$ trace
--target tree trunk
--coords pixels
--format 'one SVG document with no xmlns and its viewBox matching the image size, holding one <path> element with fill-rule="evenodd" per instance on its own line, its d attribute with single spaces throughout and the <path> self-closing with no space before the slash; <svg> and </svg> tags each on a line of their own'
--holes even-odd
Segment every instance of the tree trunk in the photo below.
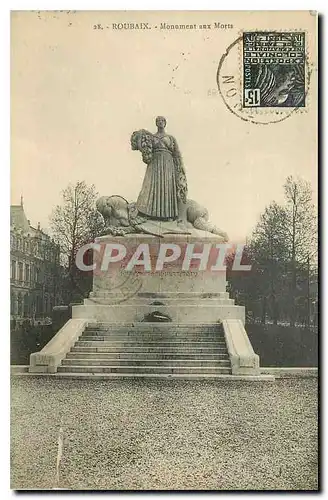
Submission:
<svg viewBox="0 0 328 500">
<path fill-rule="evenodd" d="M 265 297 L 263 297 L 262 302 L 262 313 L 261 322 L 262 324 L 266 324 L 266 316 L 267 302 L 267 298 Z"/>
<path fill-rule="evenodd" d="M 275 294 L 272 299 L 272 305 L 273 321 L 274 325 L 277 325 L 279 316 L 279 309 L 278 305 Z"/>
<path fill-rule="evenodd" d="M 311 320 L 310 322 L 311 315 L 311 308 L 310 289 L 310 259 L 308 254 L 307 259 L 307 290 L 306 309 L 306 326 L 309 327 L 310 327 Z"/>
<path fill-rule="evenodd" d="M 295 326 L 296 316 L 296 271 L 295 258 L 292 263 L 292 267 L 291 288 L 291 297 L 290 318 L 290 326 L 293 327 Z"/>
</svg>

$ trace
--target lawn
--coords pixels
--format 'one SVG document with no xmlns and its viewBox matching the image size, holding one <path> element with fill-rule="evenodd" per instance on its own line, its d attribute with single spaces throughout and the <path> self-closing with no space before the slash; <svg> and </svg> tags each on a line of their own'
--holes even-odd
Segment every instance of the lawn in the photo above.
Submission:
<svg viewBox="0 0 328 500">
<path fill-rule="evenodd" d="M 318 330 L 314 329 L 276 325 L 247 324 L 246 329 L 251 343 L 254 350 L 260 357 L 260 365 L 264 367 L 318 367 Z"/>
</svg>

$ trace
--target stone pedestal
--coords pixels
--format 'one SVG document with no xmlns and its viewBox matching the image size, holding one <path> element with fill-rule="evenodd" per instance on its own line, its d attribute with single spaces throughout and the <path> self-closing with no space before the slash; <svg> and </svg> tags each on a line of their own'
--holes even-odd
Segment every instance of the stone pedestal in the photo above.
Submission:
<svg viewBox="0 0 328 500">
<path fill-rule="evenodd" d="M 57 369 L 66 370 L 61 364 L 67 354 L 88 327 L 92 324 L 92 330 L 102 328 L 111 335 L 117 334 L 123 328 L 134 332 L 140 332 L 139 348 L 146 330 L 156 332 L 156 323 L 152 323 L 150 319 L 164 317 L 170 322 L 168 326 L 170 334 L 174 336 L 182 329 L 187 333 L 186 338 L 192 338 L 192 345 L 197 344 L 199 332 L 207 332 L 222 323 L 225 342 L 230 361 L 232 375 L 259 376 L 259 359 L 253 350 L 244 327 L 245 317 L 244 307 L 236 306 L 226 291 L 226 273 L 224 268 L 218 269 L 218 258 L 220 238 L 210 233 L 194 230 L 188 235 L 167 234 L 162 238 L 145 234 L 120 237 L 101 237 L 96 240 L 98 247 L 95 253 L 95 268 L 93 278 L 93 290 L 83 304 L 72 307 L 72 318 L 40 352 L 31 354 L 29 371 L 33 373 L 55 373 Z M 158 260 L 163 244 L 174 246 L 179 258 L 163 264 L 163 268 L 157 266 Z M 102 269 L 105 248 L 110 248 L 110 258 L 116 262 L 110 262 L 108 270 Z M 131 266 L 131 259 L 141 244 L 143 249 L 137 266 Z M 193 259 L 189 263 L 184 257 L 190 249 L 201 257 L 205 256 L 205 260 Z M 112 247 L 105 247 L 106 243 L 115 246 L 117 252 L 124 246 L 124 252 L 116 258 Z M 196 348 L 193 361 L 195 365 L 200 363 Z M 222 337 L 217 336 L 217 346 L 222 345 Z M 93 365 L 85 369 L 92 374 L 94 369 Z M 149 367 L 143 366 L 143 374 L 147 373 Z M 176 368 L 166 368 L 172 374 Z M 123 350 L 125 341 L 118 343 Z M 173 341 L 170 352 L 176 348 Z M 132 366 L 128 368 L 134 373 L 136 369 Z M 185 368 L 183 373 L 189 373 L 189 369 Z M 156 364 L 150 369 L 156 371 Z M 205 373 L 200 366 L 199 373 Z M 214 369 L 213 373 L 217 373 L 218 367 Z"/>
<path fill-rule="evenodd" d="M 223 248 L 217 248 L 221 241 L 218 236 L 202 231 L 193 230 L 191 234 L 168 234 L 161 238 L 149 235 L 133 235 L 122 237 L 98 237 L 95 242 L 102 246 L 102 251 L 94 253 L 96 265 L 93 278 L 93 289 L 88 299 L 84 300 L 84 305 L 73 307 L 73 318 L 87 318 L 101 322 L 142 322 L 148 314 L 157 311 L 168 315 L 175 323 L 213 323 L 230 318 L 244 320 L 245 315 L 244 307 L 236 306 L 226 291 L 226 272 L 223 268 L 216 270 L 219 252 Z M 108 271 L 101 271 L 101 265 L 104 261 L 104 248 L 106 244 L 124 245 L 127 249 L 126 258 L 116 263 L 110 263 Z M 155 268 L 162 244 L 167 245 L 175 245 L 181 249 L 181 256 L 172 262 L 164 263 L 162 271 Z M 145 249 L 149 249 L 151 268 L 145 269 L 146 265 L 134 266 L 132 270 L 127 270 L 128 263 L 133 254 L 140 245 L 145 245 Z M 187 246 L 202 258 L 194 258 L 186 261 Z M 141 258 L 146 262 L 144 253 Z"/>
</svg>

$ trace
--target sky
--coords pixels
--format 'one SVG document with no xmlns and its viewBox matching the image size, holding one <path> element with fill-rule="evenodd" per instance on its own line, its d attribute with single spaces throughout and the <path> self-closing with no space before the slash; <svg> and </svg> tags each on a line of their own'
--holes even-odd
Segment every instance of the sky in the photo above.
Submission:
<svg viewBox="0 0 328 500">
<path fill-rule="evenodd" d="M 18 204 L 22 194 L 26 216 L 35 227 L 38 221 L 44 229 L 49 227 L 49 216 L 55 205 L 61 203 L 61 192 L 68 184 L 81 180 L 94 184 L 100 196 L 118 194 L 134 202 L 140 191 L 146 167 L 139 152 L 130 150 L 130 137 L 133 131 L 143 128 L 156 132 L 155 119 L 158 114 L 167 117 L 167 132 L 177 139 L 185 164 L 190 198 L 207 207 L 212 222 L 228 233 L 231 240 L 242 241 L 249 236 L 263 210 L 273 200 L 283 202 L 283 185 L 288 175 L 299 176 L 311 182 L 316 198 L 317 186 L 317 162 L 316 95 L 311 85 L 307 110 L 280 122 L 264 126 L 245 122 L 230 112 L 217 91 L 216 74 L 220 58 L 227 48 L 240 34 L 241 29 L 281 27 L 281 14 L 267 13 L 205 12 L 137 12 L 80 12 L 62 13 L 12 12 L 11 26 L 11 204 Z M 233 28 L 202 30 L 112 30 L 112 23 L 148 21 L 153 27 L 161 22 L 176 23 L 212 23 L 218 19 L 223 24 L 232 24 Z M 285 28 L 302 27 L 313 29 L 314 24 L 308 13 L 288 13 L 283 14 Z M 105 29 L 94 29 L 94 25 L 100 23 Z"/>
</svg>

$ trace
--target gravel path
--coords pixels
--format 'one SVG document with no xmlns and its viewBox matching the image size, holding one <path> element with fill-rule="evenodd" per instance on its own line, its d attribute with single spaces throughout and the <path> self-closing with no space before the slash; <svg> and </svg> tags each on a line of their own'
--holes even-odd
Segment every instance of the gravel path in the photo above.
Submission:
<svg viewBox="0 0 328 500">
<path fill-rule="evenodd" d="M 205 490 L 254 489 L 258 490 L 283 489 L 294 490 L 317 489 L 317 381 L 313 379 L 282 380 L 271 383 L 197 381 L 137 380 L 97 381 L 22 377 L 13 379 L 12 386 L 11 487 L 17 489 L 37 488 L 48 489 L 55 487 L 74 489 L 146 489 Z M 59 483 L 55 482 L 59 431 L 62 426 L 63 449 L 59 467 Z"/>
</svg>

